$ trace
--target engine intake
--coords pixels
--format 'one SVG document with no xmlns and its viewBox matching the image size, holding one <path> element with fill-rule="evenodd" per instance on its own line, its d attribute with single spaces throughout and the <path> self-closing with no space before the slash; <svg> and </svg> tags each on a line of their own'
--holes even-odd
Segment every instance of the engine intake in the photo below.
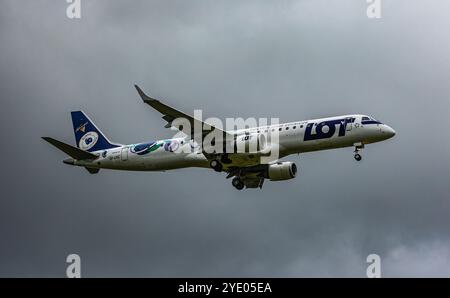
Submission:
<svg viewBox="0 0 450 298">
<path fill-rule="evenodd" d="M 265 174 L 265 178 L 267 178 L 273 181 L 287 180 L 290 179 L 295 178 L 297 171 L 297 167 L 295 163 L 291 162 L 276 162 L 278 163 L 271 164 L 269 165 Z"/>
</svg>

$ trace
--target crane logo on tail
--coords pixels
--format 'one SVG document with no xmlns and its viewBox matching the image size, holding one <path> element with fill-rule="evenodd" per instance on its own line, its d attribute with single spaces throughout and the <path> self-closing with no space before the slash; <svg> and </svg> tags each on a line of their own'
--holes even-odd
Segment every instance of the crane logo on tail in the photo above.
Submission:
<svg viewBox="0 0 450 298">
<path fill-rule="evenodd" d="M 86 122 L 82 124 L 74 131 L 76 132 L 80 131 L 84 133 L 86 129 L 86 124 L 87 126 L 88 122 Z"/>
</svg>

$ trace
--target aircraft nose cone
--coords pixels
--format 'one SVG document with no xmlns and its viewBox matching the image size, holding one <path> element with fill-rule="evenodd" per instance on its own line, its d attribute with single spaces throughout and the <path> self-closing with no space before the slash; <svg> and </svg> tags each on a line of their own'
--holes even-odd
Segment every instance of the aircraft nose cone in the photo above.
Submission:
<svg viewBox="0 0 450 298">
<path fill-rule="evenodd" d="M 384 131 L 388 138 L 392 138 L 393 137 L 396 135 L 396 131 L 392 128 L 388 126 L 387 125 L 385 130 L 386 131 Z"/>
</svg>

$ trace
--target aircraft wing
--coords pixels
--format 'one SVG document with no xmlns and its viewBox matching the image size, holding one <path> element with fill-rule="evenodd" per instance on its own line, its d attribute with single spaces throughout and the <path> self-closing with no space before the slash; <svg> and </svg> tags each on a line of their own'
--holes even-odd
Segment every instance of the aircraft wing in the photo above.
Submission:
<svg viewBox="0 0 450 298">
<path fill-rule="evenodd" d="M 173 121 L 178 118 L 184 118 L 190 122 L 191 130 L 191 137 L 194 138 L 194 127 L 202 127 L 202 136 L 205 136 L 213 130 L 215 130 L 223 133 L 224 141 L 228 133 L 222 130 L 207 123 L 197 119 L 193 117 L 163 103 L 159 100 L 152 98 L 145 94 L 139 86 L 135 85 L 135 87 L 143 101 L 162 114 L 162 118 L 168 122 L 165 126 L 167 128 L 174 127 L 178 129 L 180 128 L 172 125 Z"/>
</svg>

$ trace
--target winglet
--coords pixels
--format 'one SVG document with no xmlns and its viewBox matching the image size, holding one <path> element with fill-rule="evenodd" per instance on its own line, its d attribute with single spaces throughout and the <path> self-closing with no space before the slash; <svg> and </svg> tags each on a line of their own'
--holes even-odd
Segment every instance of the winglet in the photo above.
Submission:
<svg viewBox="0 0 450 298">
<path fill-rule="evenodd" d="M 139 86 L 135 84 L 134 86 L 138 92 L 140 96 L 145 103 L 149 103 L 153 101 L 159 101 L 156 99 L 152 98 L 145 94 Z"/>
</svg>

